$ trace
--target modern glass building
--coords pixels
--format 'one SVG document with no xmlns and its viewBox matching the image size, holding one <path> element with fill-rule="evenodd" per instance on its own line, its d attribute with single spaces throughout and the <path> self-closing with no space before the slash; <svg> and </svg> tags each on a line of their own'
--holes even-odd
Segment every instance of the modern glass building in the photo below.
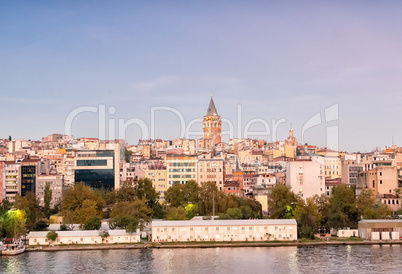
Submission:
<svg viewBox="0 0 402 274">
<path fill-rule="evenodd" d="M 97 150 L 93 151 L 78 151 L 75 164 L 75 183 L 83 182 L 93 188 L 97 188 L 114 189 L 118 183 L 117 181 L 119 177 L 116 178 L 116 170 L 119 171 L 116 165 L 116 150 Z"/>
<path fill-rule="evenodd" d="M 35 193 L 36 191 L 36 174 L 37 176 L 39 166 L 38 165 L 40 161 L 39 159 L 24 159 L 21 163 L 21 196 L 24 197 L 29 192 Z"/>
</svg>

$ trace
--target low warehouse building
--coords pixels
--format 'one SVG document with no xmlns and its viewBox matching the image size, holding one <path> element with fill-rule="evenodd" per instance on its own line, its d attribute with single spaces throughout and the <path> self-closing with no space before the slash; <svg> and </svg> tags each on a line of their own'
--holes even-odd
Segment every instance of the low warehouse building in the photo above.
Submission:
<svg viewBox="0 0 402 274">
<path fill-rule="evenodd" d="M 402 235 L 402 220 L 393 220 L 379 219 L 377 220 L 363 220 L 358 223 L 358 227 L 359 237 L 364 239 L 377 240 L 399 240 Z"/>
<path fill-rule="evenodd" d="M 65 244 L 99 244 L 106 243 L 110 244 L 119 243 L 133 243 L 140 242 L 140 233 L 128 233 L 124 230 L 108 230 L 106 235 L 101 236 L 102 231 L 94 230 L 79 230 L 77 231 L 55 231 L 58 235 L 56 241 L 51 242 L 47 239 L 47 235 L 50 231 L 31 231 L 28 235 L 29 241 L 29 245 L 47 245 L 52 244 L 56 245 Z"/>
<path fill-rule="evenodd" d="M 264 241 L 273 240 L 290 241 L 297 240 L 297 222 L 293 219 L 260 219 L 256 220 L 214 220 L 192 221 L 152 221 L 152 242 L 178 242 L 201 241 Z"/>
</svg>

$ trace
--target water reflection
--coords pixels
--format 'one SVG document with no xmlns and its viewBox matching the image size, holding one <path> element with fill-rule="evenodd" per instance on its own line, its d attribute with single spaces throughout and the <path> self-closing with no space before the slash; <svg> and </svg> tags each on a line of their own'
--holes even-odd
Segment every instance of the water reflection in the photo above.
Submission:
<svg viewBox="0 0 402 274">
<path fill-rule="evenodd" d="M 402 268 L 402 247 L 398 245 L 388 245 L 384 246 L 327 246 L 305 247 L 242 248 L 175 249 L 112 250 L 94 251 L 43 252 L 25 253 L 16 257 L 0 257 L 0 273 L 6 273 L 310 273 L 349 273 L 353 272 L 364 273 L 376 273 L 380 272 L 393 273 L 399 273 Z"/>
</svg>

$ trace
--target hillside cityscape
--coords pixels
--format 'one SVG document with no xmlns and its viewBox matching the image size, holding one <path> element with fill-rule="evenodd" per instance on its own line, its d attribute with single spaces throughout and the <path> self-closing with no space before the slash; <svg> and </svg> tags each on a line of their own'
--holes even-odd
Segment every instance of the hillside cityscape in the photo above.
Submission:
<svg viewBox="0 0 402 274">
<path fill-rule="evenodd" d="M 272 142 L 255 139 L 230 139 L 228 144 L 221 141 L 221 120 L 212 96 L 203 120 L 203 138 L 197 140 L 182 138 L 171 140 L 152 139 L 140 140 L 137 145 L 129 145 L 123 140 L 101 140 L 97 138 L 76 138 L 61 134 L 52 134 L 37 141 L 10 138 L 1 140 L 0 183 L 0 198 L 5 213 L 11 208 L 24 211 L 27 219 L 19 232 L 7 230 L 6 220 L 3 226 L 3 236 L 14 237 L 24 235 L 25 231 L 46 230 L 51 225 L 59 225 L 58 229 L 66 230 L 79 228 L 86 230 L 105 228 L 104 222 L 108 223 L 106 230 L 119 228 L 131 232 L 148 230 L 147 238 L 159 233 L 144 228 L 152 222 L 152 229 L 159 226 L 152 219 L 189 220 L 198 216 L 209 219 L 295 219 L 297 223 L 293 233 L 285 231 L 271 239 L 295 240 L 297 236 L 311 238 L 344 229 L 351 230 L 357 237 L 357 222 L 366 219 L 384 219 L 399 218 L 401 214 L 402 158 L 402 149 L 395 146 L 367 153 L 353 153 L 341 152 L 308 144 L 299 144 L 290 128 L 287 140 Z M 157 236 L 158 241 L 173 239 L 171 234 Z M 271 232 L 259 240 L 269 240 Z M 256 240 L 256 235 L 249 235 L 250 239 Z M 230 241 L 236 241 L 231 234 Z"/>
</svg>

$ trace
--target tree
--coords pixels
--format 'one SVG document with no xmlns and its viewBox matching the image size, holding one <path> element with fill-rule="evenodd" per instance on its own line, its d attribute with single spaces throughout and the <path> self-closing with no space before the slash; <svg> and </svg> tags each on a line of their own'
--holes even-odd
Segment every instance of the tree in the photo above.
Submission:
<svg viewBox="0 0 402 274">
<path fill-rule="evenodd" d="M 159 196 L 152 184 L 151 180 L 147 178 L 142 178 L 144 179 L 139 179 L 137 184 L 135 187 L 135 193 L 137 198 L 141 199 L 145 199 L 149 208 L 153 209 L 155 205 L 158 201 Z"/>
<path fill-rule="evenodd" d="M 52 190 L 50 186 L 50 183 L 48 182 L 45 187 L 44 192 L 44 205 L 43 210 L 46 217 L 47 218 L 49 218 L 50 214 L 50 205 L 52 198 Z"/>
<path fill-rule="evenodd" d="M 26 222 L 27 220 L 25 211 L 17 209 L 18 210 L 10 210 L 6 213 L 2 216 L 4 216 L 3 223 L 3 228 L 5 231 L 6 237 L 13 238 L 18 238 L 26 233 Z"/>
<path fill-rule="evenodd" d="M 294 218 L 293 209 L 299 201 L 299 199 L 291 190 L 289 186 L 283 185 L 277 185 L 271 189 L 272 191 L 270 205 L 270 212 L 271 218 L 275 219 L 279 219 Z"/>
<path fill-rule="evenodd" d="M 242 214 L 242 218 L 244 219 L 248 219 L 253 218 L 255 217 L 253 212 L 251 208 L 249 207 L 251 206 L 241 206 L 240 209 Z"/>
<path fill-rule="evenodd" d="M 23 197 L 17 194 L 15 197 L 14 207 L 17 209 L 22 210 L 26 213 L 27 220 L 26 221 L 26 226 L 27 230 L 31 231 L 35 228 L 35 224 L 44 217 L 44 215 L 34 193 L 30 192 L 29 192 Z"/>
<path fill-rule="evenodd" d="M 63 222 L 66 224 L 77 224 L 84 225 L 91 217 L 95 217 L 102 218 L 103 214 L 103 209 L 105 202 L 102 196 L 83 183 L 77 183 L 74 187 L 66 189 L 63 193 L 61 204 L 61 214 L 63 217 Z"/>
<path fill-rule="evenodd" d="M 391 209 L 386 205 L 377 203 L 376 198 L 372 190 L 370 189 L 363 189 L 359 196 L 357 197 L 356 201 L 356 205 L 359 215 L 362 219 L 382 219 L 389 218 L 391 214 Z"/>
<path fill-rule="evenodd" d="M 332 196 L 329 200 L 328 223 L 329 226 L 337 230 L 341 228 L 354 226 L 357 222 L 358 218 L 358 213 L 355 204 L 355 195 L 352 189 L 346 186 L 341 185 L 334 188 Z"/>
<path fill-rule="evenodd" d="M 212 215 L 213 211 L 213 206 L 215 200 L 215 214 L 224 213 L 220 211 L 220 201 L 223 196 L 223 193 L 219 191 L 217 187 L 215 182 L 206 182 L 200 187 L 199 194 L 199 201 L 198 203 L 199 207 L 199 211 L 201 215 Z"/>
<path fill-rule="evenodd" d="M 102 239 L 103 242 L 104 240 L 105 239 L 111 235 L 109 234 L 108 230 L 99 230 L 99 235 Z"/>
<path fill-rule="evenodd" d="M 58 233 L 54 231 L 49 231 L 46 236 L 47 239 L 52 242 L 56 241 L 56 240 L 58 237 Z"/>
<path fill-rule="evenodd" d="M 35 226 L 33 230 L 36 231 L 46 231 L 49 225 L 48 225 L 46 221 L 42 220 L 38 220 L 40 221 L 36 222 Z"/>
<path fill-rule="evenodd" d="M 85 222 L 82 226 L 83 229 L 86 230 L 99 230 L 101 226 L 101 218 L 98 216 L 93 216 L 91 217 L 85 221 Z"/>
<path fill-rule="evenodd" d="M 132 182 L 126 181 L 125 181 L 116 192 L 115 198 L 116 202 L 131 201 L 133 201 L 136 197 L 136 190 Z"/>
<path fill-rule="evenodd" d="M 147 205 L 145 199 L 137 199 L 134 201 L 128 201 L 120 202 L 114 205 L 111 212 L 111 216 L 109 224 L 110 228 L 113 229 L 118 227 L 121 228 L 126 229 L 126 231 L 131 233 L 136 231 L 137 227 L 143 228 L 145 224 L 149 223 L 152 219 L 152 211 Z"/>
<path fill-rule="evenodd" d="M 230 218 L 231 219 L 241 219 L 243 216 L 242 211 L 238 208 L 229 208 L 226 213 Z"/>
<path fill-rule="evenodd" d="M 187 216 L 185 208 L 184 208 L 181 206 L 177 207 L 169 207 L 167 213 L 167 219 L 170 220 L 186 220 L 188 219 Z"/>
<path fill-rule="evenodd" d="M 328 221 L 329 211 L 329 200 L 324 194 L 322 195 L 315 195 L 313 198 L 314 202 L 317 207 L 318 213 L 316 221 L 318 226 L 326 226 Z"/>
<path fill-rule="evenodd" d="M 132 162 L 131 161 L 132 151 L 125 149 L 124 154 L 125 158 L 125 162 L 128 163 Z"/>
</svg>

